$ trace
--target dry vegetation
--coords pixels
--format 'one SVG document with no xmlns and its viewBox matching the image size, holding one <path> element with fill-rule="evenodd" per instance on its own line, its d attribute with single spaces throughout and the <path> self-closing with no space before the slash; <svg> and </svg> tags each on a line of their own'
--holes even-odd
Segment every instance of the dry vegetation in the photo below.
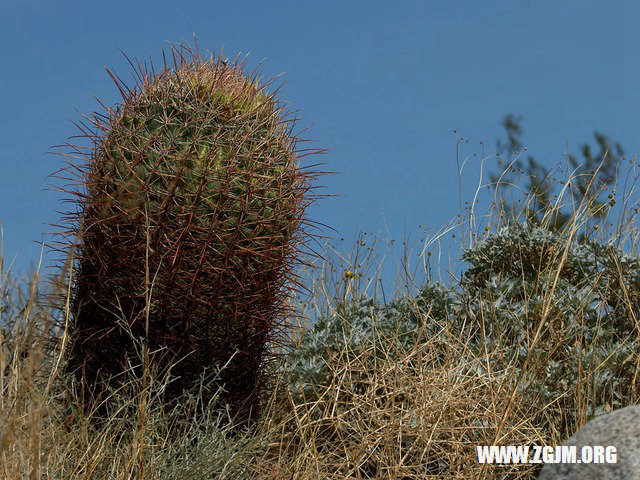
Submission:
<svg viewBox="0 0 640 480">
<path fill-rule="evenodd" d="M 57 285 L 42 295 L 38 293 L 39 275 L 35 273 L 27 285 L 16 283 L 4 268 L 0 268 L 1 295 L 0 416 L 0 477 L 8 479 L 270 479 L 462 479 L 535 478 L 539 465 L 509 466 L 479 465 L 475 445 L 557 444 L 597 412 L 613 406 L 594 395 L 593 378 L 603 375 L 597 362 L 585 366 L 575 384 L 554 401 L 543 401 L 538 383 L 548 365 L 538 357 L 540 349 L 555 348 L 546 323 L 551 322 L 559 273 L 538 286 L 543 308 L 533 319 L 519 357 L 506 347 L 507 331 L 501 341 L 474 338 L 465 322 L 448 324 L 432 313 L 430 305 L 412 305 L 421 326 L 409 348 L 399 348 L 399 331 L 376 330 L 374 316 L 373 339 L 366 348 L 351 348 L 350 343 L 328 355 L 326 380 L 302 395 L 284 380 L 276 385 L 262 420 L 250 433 L 231 434 L 223 412 L 217 412 L 198 402 L 198 397 L 186 397 L 175 411 L 167 412 L 158 399 L 169 378 L 156 374 L 152 365 L 147 365 L 143 378 L 134 378 L 111 396 L 108 417 L 96 422 L 83 412 L 72 378 L 65 374 L 64 350 L 68 342 L 63 329 L 52 327 L 71 320 L 70 311 L 49 306 L 51 298 L 65 298 L 70 270 L 62 272 Z M 379 270 L 373 244 L 361 240 L 350 256 L 325 261 L 310 278 L 311 295 L 298 306 L 309 316 L 325 313 L 340 316 L 342 307 L 368 294 L 381 298 L 377 290 Z M 635 213 L 637 194 L 633 175 L 619 190 L 619 220 L 596 229 L 601 242 L 617 242 L 629 254 L 638 257 Z M 458 231 L 462 224 L 479 238 L 510 220 L 503 212 L 493 213 L 481 220 L 465 211 L 463 221 L 442 231 Z M 587 205 L 574 205 L 567 232 L 570 238 L 595 228 Z M 424 263 L 433 262 L 441 234 L 421 245 Z M 628 404 L 637 402 L 640 391 L 634 376 L 620 400 Z M 630 364 L 638 368 L 637 328 L 625 347 L 633 353 Z M 423 281 L 408 274 L 408 262 L 403 262 L 401 285 Z M 627 295 L 629 317 L 635 319 L 637 303 Z M 560 250 L 555 273 L 563 268 L 567 255 Z M 292 339 L 300 337 L 298 329 L 292 325 Z M 140 361 L 145 365 L 146 352 L 142 347 Z"/>
</svg>

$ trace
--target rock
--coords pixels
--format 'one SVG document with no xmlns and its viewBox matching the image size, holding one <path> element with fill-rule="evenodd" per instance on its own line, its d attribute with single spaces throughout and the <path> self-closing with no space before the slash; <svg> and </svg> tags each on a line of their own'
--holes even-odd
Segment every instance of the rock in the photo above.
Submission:
<svg viewBox="0 0 640 480">
<path fill-rule="evenodd" d="M 608 414 L 600 416 L 587 423 L 584 427 L 562 444 L 567 446 L 576 445 L 576 458 L 581 459 L 583 446 L 591 447 L 596 446 L 614 446 L 617 463 L 605 463 L 545 464 L 537 480 L 640 480 L 640 404 L 620 409 Z"/>
</svg>

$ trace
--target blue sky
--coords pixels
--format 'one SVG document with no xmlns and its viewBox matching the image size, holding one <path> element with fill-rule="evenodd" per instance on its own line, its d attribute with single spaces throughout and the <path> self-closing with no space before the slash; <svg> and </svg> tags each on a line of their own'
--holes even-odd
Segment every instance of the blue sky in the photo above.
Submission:
<svg viewBox="0 0 640 480">
<path fill-rule="evenodd" d="M 224 50 L 228 56 L 250 52 L 250 64 L 265 60 L 265 77 L 285 72 L 281 97 L 304 117 L 303 125 L 315 123 L 307 135 L 330 152 L 319 159 L 338 174 L 322 179 L 325 193 L 341 195 L 322 201 L 309 212 L 313 219 L 337 229 L 324 234 L 349 241 L 361 230 L 398 238 L 406 231 L 416 240 L 420 235 L 419 224 L 428 233 L 458 213 L 454 129 L 469 140 L 464 153 L 481 152 L 480 140 L 489 154 L 495 151 L 495 139 L 502 136 L 501 120 L 508 111 L 522 116 L 529 153 L 549 165 L 562 161 L 566 140 L 571 150 L 592 139 L 593 130 L 599 129 L 621 143 L 629 155 L 636 155 L 640 146 L 640 43 L 637 32 L 640 10 L 638 2 L 602 1 L 352 1 L 128 1 L 90 2 L 82 1 L 4 0 L 0 5 L 0 56 L 4 70 L 0 78 L 0 207 L 6 262 L 15 258 L 13 271 L 23 271 L 39 256 L 39 242 L 66 208 L 58 194 L 47 190 L 47 176 L 62 166 L 62 158 L 44 153 L 77 133 L 71 121 L 80 120 L 80 113 L 100 109 L 92 95 L 111 105 L 118 99 L 117 91 L 103 69 L 105 65 L 126 77 L 130 70 L 118 48 L 133 57 L 158 59 L 161 47 L 196 34 L 202 50 Z M 478 180 L 479 162 L 471 159 L 463 179 L 465 198 L 469 198 Z"/>
</svg>

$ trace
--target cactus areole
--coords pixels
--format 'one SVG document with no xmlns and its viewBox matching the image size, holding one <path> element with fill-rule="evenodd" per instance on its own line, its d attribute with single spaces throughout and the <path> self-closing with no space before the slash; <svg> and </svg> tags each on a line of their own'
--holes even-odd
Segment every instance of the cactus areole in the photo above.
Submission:
<svg viewBox="0 0 640 480">
<path fill-rule="evenodd" d="M 132 89 L 109 71 L 122 96 L 121 104 L 89 117 L 80 127 L 91 142 L 90 148 L 73 146 L 67 171 L 79 172 L 80 187 L 73 190 L 79 209 L 71 218 L 77 261 L 72 293 L 72 321 L 69 327 L 68 365 L 88 388 L 96 392 L 129 365 L 140 364 L 139 346 L 143 344 L 163 366 L 171 365 L 172 382 L 166 392 L 169 400 L 194 387 L 202 376 L 226 365 L 219 377 L 224 387 L 223 399 L 239 421 L 247 421 L 258 413 L 268 355 L 268 347 L 288 312 L 289 286 L 297 284 L 295 270 L 310 235 L 302 228 L 310 223 L 303 214 L 313 198 L 311 180 L 319 174 L 299 166 L 300 158 L 318 150 L 299 150 L 300 139 L 293 134 L 294 121 L 255 74 L 244 74 L 244 61 L 227 62 L 213 56 L 203 59 L 198 50 L 183 44 L 172 47 L 172 60 L 159 71 L 139 65 L 134 69 L 136 84 Z"/>
</svg>

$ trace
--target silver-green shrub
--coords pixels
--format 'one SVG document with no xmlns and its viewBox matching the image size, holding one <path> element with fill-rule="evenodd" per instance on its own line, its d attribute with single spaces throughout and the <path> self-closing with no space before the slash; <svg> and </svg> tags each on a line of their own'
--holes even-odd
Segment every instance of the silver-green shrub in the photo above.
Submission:
<svg viewBox="0 0 640 480">
<path fill-rule="evenodd" d="M 591 417 L 604 410 L 627 405 L 636 401 L 640 362 L 637 324 L 640 319 L 640 259 L 606 243 L 579 242 L 565 233 L 552 232 L 541 227 L 516 225 L 489 235 L 464 252 L 462 259 L 469 265 L 461 281 L 450 287 L 429 281 L 415 297 L 399 298 L 385 305 L 368 298 L 339 306 L 334 314 L 321 318 L 305 333 L 300 344 L 288 358 L 284 368 L 292 390 L 309 396 L 316 386 L 327 385 L 331 378 L 329 363 L 332 356 L 346 350 L 356 355 L 364 351 L 375 352 L 375 342 L 388 342 L 386 351 L 412 349 L 417 342 L 428 341 L 435 345 L 455 337 L 472 349 L 480 363 L 491 350 L 491 369 L 514 368 L 516 375 L 524 375 L 519 388 L 526 389 L 531 402 L 554 409 L 551 429 L 571 427 L 581 417 Z"/>
<path fill-rule="evenodd" d="M 358 355 L 365 351 L 374 356 L 377 349 L 387 355 L 410 350 L 423 338 L 439 335 L 442 327 L 451 316 L 453 306 L 460 303 L 455 292 L 440 284 L 430 282 L 422 288 L 420 294 L 414 298 L 399 298 L 389 303 L 385 304 L 368 297 L 338 305 L 334 313 L 320 318 L 304 335 L 299 345 L 288 357 L 283 367 L 291 389 L 308 397 L 312 395 L 315 387 L 327 385 L 330 380 L 331 371 L 328 366 L 331 357 L 345 351 L 349 354 Z M 438 319 L 432 322 L 426 319 Z"/>
<path fill-rule="evenodd" d="M 473 332 L 475 346 L 479 351 L 488 343 L 492 349 L 504 349 L 503 359 L 520 369 L 528 361 L 523 386 L 532 392 L 532 401 L 558 406 L 557 422 L 572 426 L 580 415 L 590 417 L 606 409 L 627 405 L 635 401 L 636 379 L 640 364 L 637 321 L 639 317 L 640 281 L 640 259 L 625 253 L 613 245 L 589 241 L 580 243 L 565 233 L 554 233 L 542 228 L 518 225 L 489 236 L 464 253 L 463 258 L 469 266 L 461 283 L 462 294 L 466 299 L 466 318 L 477 327 Z"/>
</svg>

